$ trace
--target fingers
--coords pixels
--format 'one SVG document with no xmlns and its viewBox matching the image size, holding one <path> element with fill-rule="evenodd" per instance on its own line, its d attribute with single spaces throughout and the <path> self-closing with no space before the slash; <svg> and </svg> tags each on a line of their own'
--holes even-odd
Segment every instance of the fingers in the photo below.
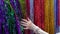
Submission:
<svg viewBox="0 0 60 34">
<path fill-rule="evenodd" d="M 28 27 L 24 28 L 25 30 L 29 28 L 26 28 Z"/>
<path fill-rule="evenodd" d="M 27 25 L 26 22 L 21 21 L 21 25 L 23 26 Z"/>
<path fill-rule="evenodd" d="M 27 20 L 26 19 L 22 19 L 22 21 L 27 22 Z"/>
<path fill-rule="evenodd" d="M 27 22 L 27 21 L 31 20 L 28 18 L 26 19 L 22 19 L 22 20 Z"/>
<path fill-rule="evenodd" d="M 30 25 L 29 26 L 30 22 L 30 21 L 29 17 L 27 21 L 27 19 L 22 19 L 21 24 L 24 28 L 25 29 L 29 29 Z"/>
<path fill-rule="evenodd" d="M 27 22 L 21 22 L 21 26 L 25 27 L 24 28 L 24 29 L 28 29 L 28 27 L 26 23 Z"/>
<path fill-rule="evenodd" d="M 21 21 L 21 24 L 24 24 L 28 22 Z"/>
<path fill-rule="evenodd" d="M 25 27 L 28 25 L 24 24 L 20 24 Z"/>
<path fill-rule="evenodd" d="M 21 24 L 24 28 L 22 29 L 28 29 L 27 25 L 23 24 Z"/>
</svg>

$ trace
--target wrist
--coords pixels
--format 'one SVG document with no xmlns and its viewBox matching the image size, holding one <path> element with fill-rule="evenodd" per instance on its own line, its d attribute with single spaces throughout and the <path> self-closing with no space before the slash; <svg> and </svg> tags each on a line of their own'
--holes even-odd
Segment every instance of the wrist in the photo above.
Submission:
<svg viewBox="0 0 60 34">
<path fill-rule="evenodd" d="M 35 31 L 35 30 L 39 28 L 34 24 L 32 22 L 30 29 L 31 30 Z"/>
</svg>

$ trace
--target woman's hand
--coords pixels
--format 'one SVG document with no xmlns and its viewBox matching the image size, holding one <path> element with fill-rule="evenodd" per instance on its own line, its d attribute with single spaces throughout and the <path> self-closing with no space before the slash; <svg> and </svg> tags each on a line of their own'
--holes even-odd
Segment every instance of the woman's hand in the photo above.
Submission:
<svg viewBox="0 0 60 34">
<path fill-rule="evenodd" d="M 23 27 L 24 25 L 24 29 L 31 29 L 33 25 L 32 21 L 28 18 L 28 20 L 26 19 L 22 19 L 21 24 Z"/>
<path fill-rule="evenodd" d="M 21 24 L 23 27 L 24 25 L 24 29 L 29 29 L 36 33 L 37 34 L 48 34 L 48 33 L 44 31 L 40 28 L 32 23 L 32 22 L 28 17 L 28 20 L 24 19 L 22 19 Z"/>
</svg>

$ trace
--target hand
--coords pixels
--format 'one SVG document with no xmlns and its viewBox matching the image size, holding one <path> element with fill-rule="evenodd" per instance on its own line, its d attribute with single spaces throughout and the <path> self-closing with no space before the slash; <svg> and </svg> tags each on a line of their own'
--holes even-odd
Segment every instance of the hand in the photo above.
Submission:
<svg viewBox="0 0 60 34">
<path fill-rule="evenodd" d="M 31 29 L 33 25 L 32 21 L 28 18 L 28 20 L 26 19 L 22 19 L 21 24 L 23 27 L 24 25 L 24 29 Z"/>
</svg>

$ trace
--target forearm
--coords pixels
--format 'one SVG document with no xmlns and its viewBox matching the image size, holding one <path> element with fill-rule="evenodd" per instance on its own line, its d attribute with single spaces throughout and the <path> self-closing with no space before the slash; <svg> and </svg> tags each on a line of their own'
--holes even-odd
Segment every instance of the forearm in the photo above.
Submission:
<svg viewBox="0 0 60 34">
<path fill-rule="evenodd" d="M 37 26 L 33 24 L 32 28 L 30 29 L 33 30 L 34 33 L 39 34 L 48 34 L 48 33 L 44 31 Z"/>
<path fill-rule="evenodd" d="M 22 22 L 21 20 L 21 25 L 26 27 L 23 29 L 29 29 L 33 30 L 34 33 L 39 34 L 49 34 L 38 27 L 39 26 L 34 25 L 30 19 L 28 19 L 28 21 L 25 19 L 24 18 Z"/>
</svg>

